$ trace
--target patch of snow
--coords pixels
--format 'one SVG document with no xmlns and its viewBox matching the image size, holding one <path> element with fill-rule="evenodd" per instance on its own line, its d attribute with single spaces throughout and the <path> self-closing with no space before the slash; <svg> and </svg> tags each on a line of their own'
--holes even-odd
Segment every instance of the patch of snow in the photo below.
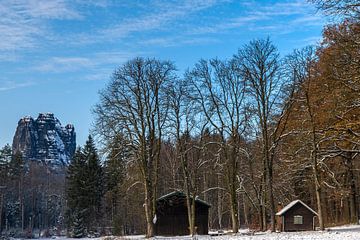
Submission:
<svg viewBox="0 0 360 240">
<path fill-rule="evenodd" d="M 184 236 L 166 237 L 158 236 L 151 238 L 154 240 L 167 239 L 190 240 L 196 239 L 197 240 L 204 240 L 208 239 L 219 240 L 360 240 L 360 225 L 346 225 L 344 226 L 329 228 L 325 231 L 317 231 L 295 232 L 283 232 L 279 233 L 263 232 L 257 232 L 253 233 L 247 229 L 242 229 L 239 233 L 235 235 L 224 231 L 224 235 L 220 236 L 198 235 L 193 237 L 189 236 Z M 82 240 L 124 240 L 128 239 L 130 240 L 145 239 L 145 235 L 136 235 L 132 236 L 108 236 L 97 238 L 82 238 Z M 41 240 L 49 240 L 53 239 L 64 240 L 71 239 L 64 237 L 55 237 L 51 238 L 41 238 Z"/>
</svg>

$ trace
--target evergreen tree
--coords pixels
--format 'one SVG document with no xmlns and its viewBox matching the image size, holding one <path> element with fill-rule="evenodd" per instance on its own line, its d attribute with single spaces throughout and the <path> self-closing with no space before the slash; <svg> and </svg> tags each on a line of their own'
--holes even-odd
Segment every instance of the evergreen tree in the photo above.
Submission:
<svg viewBox="0 0 360 240">
<path fill-rule="evenodd" d="M 12 184 L 10 184 L 10 198 L 14 202 L 8 204 L 10 213 L 12 211 L 14 215 L 13 216 L 14 225 L 24 231 L 25 225 L 25 213 L 24 188 L 25 166 L 23 158 L 21 152 L 16 152 L 13 156 L 12 154 L 9 164 L 8 172 L 9 180 L 11 180 Z"/>
<path fill-rule="evenodd" d="M 5 186 L 7 181 L 8 171 L 9 165 L 11 161 L 12 155 L 12 150 L 9 144 L 7 144 L 1 149 L 0 150 L 0 186 Z"/>
<path fill-rule="evenodd" d="M 67 220 L 68 227 L 73 230 L 73 234 L 80 231 L 74 229 L 79 228 L 80 218 L 82 219 L 81 223 L 88 231 L 95 227 L 101 215 L 101 202 L 103 194 L 103 171 L 94 142 L 90 135 L 83 149 L 78 148 L 74 155 L 73 160 L 68 168 L 67 179 L 66 195 L 68 203 Z M 79 215 L 81 212 L 81 217 Z"/>
<path fill-rule="evenodd" d="M 68 168 L 66 180 L 66 191 L 67 207 L 68 207 L 66 215 L 66 222 L 69 230 L 74 229 L 74 225 L 78 225 L 78 212 L 82 210 L 86 212 L 86 204 L 84 201 L 84 197 L 86 181 L 85 180 L 86 175 L 83 170 L 86 168 L 86 164 L 84 156 L 82 149 L 78 147 Z"/>
<path fill-rule="evenodd" d="M 86 233 L 84 225 L 84 218 L 82 212 L 77 209 L 76 209 L 74 213 L 73 226 L 73 237 L 76 238 L 80 238 L 84 237 L 85 233 Z"/>
<path fill-rule="evenodd" d="M 8 169 L 9 163 L 11 160 L 12 151 L 10 145 L 6 144 L 1 150 L 0 148 L 0 234 L 3 228 L 4 217 L 5 194 L 8 178 Z"/>
<path fill-rule="evenodd" d="M 104 193 L 104 177 L 103 171 L 97 151 L 92 137 L 89 135 L 88 139 L 84 147 L 83 153 L 85 158 L 86 164 L 86 189 L 87 189 L 85 193 L 86 199 L 85 201 L 87 202 L 89 211 L 87 215 L 87 223 L 89 227 L 95 227 L 95 224 L 99 222 L 98 220 L 101 215 L 100 211 L 101 209 L 101 203 L 102 197 Z"/>
<path fill-rule="evenodd" d="M 122 135 L 118 135 L 113 139 L 110 140 L 106 149 L 109 153 L 106 159 L 104 168 L 104 172 L 106 187 L 106 195 L 105 193 L 106 201 L 106 205 L 105 209 L 106 213 L 106 217 L 109 219 L 112 224 L 113 228 L 113 233 L 118 235 L 122 233 L 124 225 L 124 220 L 119 215 L 121 210 L 120 205 L 123 200 L 125 194 L 121 189 L 122 184 L 123 184 L 126 172 L 125 166 L 126 162 L 126 158 L 130 155 L 126 145 L 125 141 Z"/>
<path fill-rule="evenodd" d="M 15 154 L 11 156 L 9 164 L 9 174 L 12 179 L 17 179 L 19 182 L 21 177 L 23 177 L 25 168 L 23 158 L 21 153 L 20 152 L 16 152 Z M 10 150 L 6 150 L 7 153 Z"/>
</svg>

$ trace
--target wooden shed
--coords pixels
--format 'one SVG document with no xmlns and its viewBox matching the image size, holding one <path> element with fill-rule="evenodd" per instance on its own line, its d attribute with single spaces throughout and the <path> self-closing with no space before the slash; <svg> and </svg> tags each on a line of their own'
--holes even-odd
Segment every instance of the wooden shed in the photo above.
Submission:
<svg viewBox="0 0 360 240">
<path fill-rule="evenodd" d="M 155 230 L 155 234 L 161 236 L 174 236 L 189 235 L 189 227 L 187 210 L 186 199 L 186 195 L 182 192 L 178 191 L 174 191 L 161 197 L 157 200 L 156 215 Z M 208 212 L 210 205 L 206 202 L 196 197 L 195 200 L 195 221 L 196 233 L 202 235 L 208 235 Z"/>
<path fill-rule="evenodd" d="M 283 231 L 308 231 L 315 230 L 315 225 L 317 214 L 316 212 L 303 202 L 300 200 L 295 200 L 290 203 L 282 209 L 276 214 L 280 222 L 278 230 Z"/>
</svg>

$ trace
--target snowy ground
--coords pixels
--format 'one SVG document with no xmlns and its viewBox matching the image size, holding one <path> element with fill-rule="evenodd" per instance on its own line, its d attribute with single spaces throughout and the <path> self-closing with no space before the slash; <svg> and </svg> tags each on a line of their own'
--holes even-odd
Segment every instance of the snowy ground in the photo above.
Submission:
<svg viewBox="0 0 360 240">
<path fill-rule="evenodd" d="M 170 239 L 189 240 L 195 239 L 198 240 L 214 239 L 215 240 L 236 240 L 234 239 L 243 240 L 360 240 L 360 225 L 350 225 L 338 227 L 330 228 L 325 231 L 294 232 L 284 233 L 275 233 L 265 232 L 254 233 L 254 235 L 250 235 L 251 233 L 246 230 L 241 231 L 240 233 L 235 236 L 234 235 L 212 236 L 197 236 L 193 238 L 188 236 L 178 237 L 156 237 L 152 239 L 157 240 L 166 240 Z M 81 240 L 130 240 L 145 239 L 145 236 L 131 236 L 117 237 L 112 236 L 108 237 L 86 239 Z M 59 237 L 54 240 L 66 240 L 66 238 L 62 238 Z M 43 240 L 51 240 L 49 239 L 40 239 Z"/>
</svg>

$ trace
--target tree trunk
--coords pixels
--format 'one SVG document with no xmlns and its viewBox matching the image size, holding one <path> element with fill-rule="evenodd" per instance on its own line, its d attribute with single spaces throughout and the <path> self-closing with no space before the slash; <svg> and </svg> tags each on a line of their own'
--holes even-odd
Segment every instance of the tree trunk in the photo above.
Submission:
<svg viewBox="0 0 360 240">
<path fill-rule="evenodd" d="M 194 195 L 191 199 L 191 192 L 190 194 L 189 186 L 186 186 L 186 196 L 187 210 L 189 229 L 189 233 L 192 237 L 195 233 L 195 197 Z M 185 181 L 186 183 L 184 184 L 189 184 Z"/>
<path fill-rule="evenodd" d="M 319 186 L 318 185 L 316 176 L 315 179 L 316 185 L 315 183 L 316 189 L 316 196 L 318 212 L 319 226 L 319 228 L 322 232 L 325 228 L 324 229 L 323 215 L 321 199 L 321 187 Z"/>
<path fill-rule="evenodd" d="M 273 164 L 269 164 L 268 169 L 268 175 L 267 173 L 268 179 L 268 188 L 269 196 L 270 212 L 271 230 L 271 232 L 275 232 L 275 207 L 273 191 L 273 179 L 272 166 L 269 166 Z"/>
<path fill-rule="evenodd" d="M 237 233 L 239 228 L 238 213 L 238 208 L 236 196 L 236 192 L 230 195 L 231 207 L 231 211 L 232 229 L 233 233 Z"/>
<path fill-rule="evenodd" d="M 358 211 L 357 206 L 356 187 L 356 182 L 353 170 L 352 158 L 351 153 L 350 153 L 348 157 L 346 159 L 346 164 L 348 175 L 348 181 L 350 193 L 349 199 L 350 215 L 350 222 L 353 223 L 358 223 Z"/>
<path fill-rule="evenodd" d="M 270 206 L 270 214 L 271 232 L 275 232 L 275 207 L 273 191 L 273 172 L 272 161 L 270 158 L 269 136 L 268 133 L 268 123 L 267 116 L 265 108 L 265 100 L 263 100 L 263 115 L 264 119 L 262 132 L 263 140 L 263 145 L 264 163 L 266 167 L 265 169 L 266 175 L 265 179 L 267 190 L 268 191 L 264 191 L 268 194 L 268 199 Z"/>
<path fill-rule="evenodd" d="M 217 190 L 217 211 L 218 219 L 219 229 L 222 229 L 222 199 L 220 190 Z M 220 187 L 220 175 L 217 176 L 218 183 L 218 187 Z"/>
<path fill-rule="evenodd" d="M 0 235 L 2 231 L 2 222 L 3 208 L 3 203 L 4 199 L 3 201 L 4 197 L 2 192 L 0 196 L 1 197 L 0 200 Z"/>
<path fill-rule="evenodd" d="M 25 229 L 25 214 L 24 203 L 24 199 L 22 196 L 21 207 L 21 217 L 22 231 L 26 230 Z"/>
<path fill-rule="evenodd" d="M 319 224 L 319 228 L 322 232 L 325 228 L 324 227 L 323 208 L 321 198 L 322 200 L 322 191 L 320 178 L 320 174 L 318 168 L 317 154 L 316 137 L 315 133 L 315 129 L 313 126 L 312 133 L 313 137 L 312 141 L 313 148 L 311 152 L 312 165 L 313 171 L 313 175 L 315 184 L 315 188 L 317 204 L 318 214 Z"/>
<path fill-rule="evenodd" d="M 318 146 L 317 135 L 315 122 L 315 118 L 312 110 L 312 106 L 310 100 L 309 91 L 310 93 L 310 82 L 309 80 L 307 87 L 307 91 L 306 89 L 305 95 L 307 110 L 308 113 L 311 126 L 311 148 L 312 146 L 310 157 L 311 162 L 312 166 L 314 180 L 315 186 L 315 190 L 317 203 L 318 213 L 319 224 L 319 228 L 322 232 L 325 229 L 324 226 L 323 210 L 321 198 L 322 192 L 320 177 L 320 173 L 318 167 L 318 154 L 317 156 Z"/>
<path fill-rule="evenodd" d="M 267 217 L 266 210 L 265 201 L 264 199 L 261 207 L 262 209 L 262 231 L 266 231 L 267 229 Z M 266 196 L 262 197 L 265 198 L 265 197 Z"/>
<path fill-rule="evenodd" d="M 245 197 L 245 194 L 242 194 L 243 205 L 244 217 L 244 222 L 247 228 L 249 225 L 249 223 L 248 210 Z"/>
<path fill-rule="evenodd" d="M 190 234 L 191 234 L 192 237 L 194 235 L 197 234 L 197 230 L 195 224 L 196 217 L 195 213 L 196 209 L 195 201 L 195 197 L 194 195 L 192 199 L 191 210 L 191 224 L 192 230 Z"/>
<path fill-rule="evenodd" d="M 229 156 L 229 161 L 231 161 L 230 166 L 228 166 L 228 173 L 230 196 L 230 204 L 231 204 L 230 208 L 231 212 L 232 228 L 233 233 L 237 233 L 239 229 L 238 207 L 237 195 L 236 190 L 236 182 L 237 164 L 237 160 L 236 158 L 237 152 L 235 147 L 232 147 L 231 156 Z M 235 137 L 233 135 L 233 141 L 234 139 L 236 145 Z M 224 150 L 226 151 L 226 149 L 224 146 Z"/>
<path fill-rule="evenodd" d="M 153 212 L 153 208 L 152 203 L 153 205 L 152 196 L 152 191 L 151 184 L 149 180 L 145 180 L 145 209 L 146 223 L 147 227 L 146 236 L 148 238 L 153 237 L 155 233 L 154 231 L 154 227 L 153 218 L 154 220 Z"/>
<path fill-rule="evenodd" d="M 312 163 L 313 173 L 315 185 L 315 189 L 317 204 L 318 214 L 319 224 L 319 228 L 322 232 L 325 228 L 324 227 L 323 208 L 321 198 L 322 200 L 322 191 L 318 167 L 316 145 L 316 143 L 314 139 L 313 142 L 313 150 L 311 153 Z M 313 129 L 313 138 L 315 139 L 315 133 Z"/>
<path fill-rule="evenodd" d="M 357 207 L 356 194 L 356 190 L 355 185 L 356 184 L 352 183 L 350 188 L 351 190 L 349 199 L 350 211 L 350 219 L 351 223 L 359 224 L 358 223 L 358 212 Z"/>
<path fill-rule="evenodd" d="M 262 231 L 266 231 L 267 229 L 267 224 L 266 207 L 266 198 L 267 186 L 266 181 L 267 177 L 267 168 L 266 163 L 264 158 L 263 167 L 264 167 L 263 171 L 262 184 L 261 203 L 261 207 L 262 217 L 261 215 L 262 220 L 261 229 Z"/>
</svg>

